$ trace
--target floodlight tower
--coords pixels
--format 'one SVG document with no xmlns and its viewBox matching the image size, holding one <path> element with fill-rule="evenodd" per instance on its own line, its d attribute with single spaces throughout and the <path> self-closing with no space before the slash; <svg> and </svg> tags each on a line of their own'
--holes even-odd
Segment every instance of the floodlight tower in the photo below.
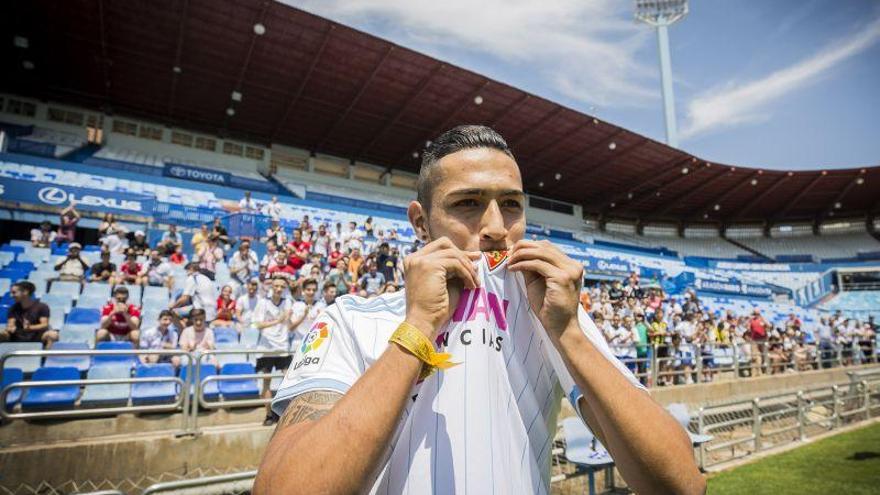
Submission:
<svg viewBox="0 0 880 495">
<path fill-rule="evenodd" d="M 688 0 L 636 0 L 636 6 L 635 15 L 636 19 L 655 27 L 657 32 L 665 119 L 666 131 L 666 141 L 669 146 L 677 147 L 678 143 L 672 80 L 668 32 L 668 27 L 686 16 L 688 12 Z"/>
</svg>

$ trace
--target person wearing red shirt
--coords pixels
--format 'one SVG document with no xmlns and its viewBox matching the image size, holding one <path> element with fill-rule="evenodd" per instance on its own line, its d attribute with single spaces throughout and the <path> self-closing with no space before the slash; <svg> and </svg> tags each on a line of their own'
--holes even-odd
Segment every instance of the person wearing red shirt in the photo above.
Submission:
<svg viewBox="0 0 880 495">
<path fill-rule="evenodd" d="M 311 250 L 311 243 L 303 239 L 303 233 L 301 229 L 294 229 L 293 233 L 294 239 L 287 245 L 291 248 L 292 252 L 288 260 L 289 265 L 292 266 L 295 271 L 300 269 L 305 263 Z"/>
<path fill-rule="evenodd" d="M 232 296 L 233 290 L 230 285 L 227 285 L 222 288 L 221 293 L 218 297 L 216 309 L 217 309 L 217 315 L 215 320 L 209 326 L 216 327 L 223 327 L 232 326 L 233 318 L 236 307 L 236 300 Z"/>
<path fill-rule="evenodd" d="M 127 255 L 127 261 L 120 266 L 115 284 L 139 285 L 143 286 L 146 282 L 146 275 L 141 264 L 137 263 L 137 256 L 133 251 L 129 251 Z"/>
<path fill-rule="evenodd" d="M 169 260 L 172 264 L 178 265 L 182 265 L 186 263 L 187 259 L 186 255 L 182 252 L 182 247 L 178 245 L 175 248 L 174 252 L 170 255 Z"/>
<path fill-rule="evenodd" d="M 140 308 L 132 304 L 128 304 L 129 291 L 125 286 L 119 286 L 114 289 L 113 298 L 102 309 L 102 316 L 96 336 L 96 341 L 121 341 L 130 340 L 136 349 L 139 343 Z"/>
<path fill-rule="evenodd" d="M 287 278 L 295 278 L 296 271 L 292 266 L 288 264 L 288 259 L 285 253 L 279 251 L 276 256 L 276 264 L 268 269 L 267 273 L 271 279 L 277 276 L 281 276 Z"/>
<path fill-rule="evenodd" d="M 341 246 L 340 242 L 334 242 L 334 248 L 329 254 L 328 259 L 328 263 L 330 268 L 335 268 L 338 261 L 344 256 L 341 250 Z"/>
</svg>

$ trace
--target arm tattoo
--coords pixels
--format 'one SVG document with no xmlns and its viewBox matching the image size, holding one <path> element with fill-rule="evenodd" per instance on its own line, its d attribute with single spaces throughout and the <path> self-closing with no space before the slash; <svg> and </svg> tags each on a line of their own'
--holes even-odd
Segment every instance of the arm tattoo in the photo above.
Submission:
<svg viewBox="0 0 880 495">
<path fill-rule="evenodd" d="M 276 432 L 289 426 L 305 421 L 314 421 L 324 416 L 329 413 L 333 406 L 343 395 L 336 392 L 318 391 L 307 392 L 294 398 L 287 407 L 276 428 Z"/>
</svg>

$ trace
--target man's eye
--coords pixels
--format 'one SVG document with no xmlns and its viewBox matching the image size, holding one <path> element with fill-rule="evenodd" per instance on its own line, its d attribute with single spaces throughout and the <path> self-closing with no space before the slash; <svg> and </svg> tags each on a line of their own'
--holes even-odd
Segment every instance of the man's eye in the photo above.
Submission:
<svg viewBox="0 0 880 495">
<path fill-rule="evenodd" d="M 501 203 L 501 207 L 508 208 L 521 208 L 521 204 L 519 201 L 515 200 L 506 200 Z"/>
<path fill-rule="evenodd" d="M 463 199 L 454 203 L 454 206 L 459 207 L 475 207 L 479 205 L 478 201 L 474 199 Z"/>
</svg>

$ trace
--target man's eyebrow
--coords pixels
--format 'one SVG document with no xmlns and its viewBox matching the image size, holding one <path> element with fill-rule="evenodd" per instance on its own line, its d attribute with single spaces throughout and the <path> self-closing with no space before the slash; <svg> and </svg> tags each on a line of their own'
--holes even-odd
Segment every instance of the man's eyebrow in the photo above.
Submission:
<svg viewBox="0 0 880 495">
<path fill-rule="evenodd" d="M 510 195 L 524 196 L 524 192 L 519 189 L 506 189 L 495 191 L 490 189 L 472 188 L 467 189 L 460 189 L 449 191 L 446 195 L 475 195 L 482 196 L 491 191 L 495 192 L 498 196 L 512 196 Z"/>
</svg>

